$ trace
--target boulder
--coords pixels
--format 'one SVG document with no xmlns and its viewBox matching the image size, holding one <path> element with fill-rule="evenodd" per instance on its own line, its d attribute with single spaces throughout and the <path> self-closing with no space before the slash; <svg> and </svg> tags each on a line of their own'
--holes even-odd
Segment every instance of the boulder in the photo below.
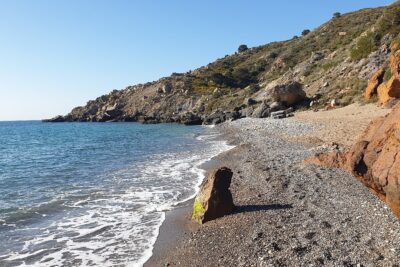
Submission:
<svg viewBox="0 0 400 267">
<path fill-rule="evenodd" d="M 366 100 L 370 100 L 373 96 L 377 94 L 377 90 L 380 84 L 382 83 L 385 72 L 384 68 L 381 68 L 377 71 L 376 71 L 374 75 L 368 80 L 368 84 L 364 95 Z"/>
<path fill-rule="evenodd" d="M 213 170 L 203 182 L 197 195 L 193 206 L 192 219 L 200 224 L 202 224 L 208 221 L 216 219 L 232 213 L 234 207 L 232 195 L 229 189 L 233 173 L 229 168 L 223 167 L 216 170 Z"/>
<path fill-rule="evenodd" d="M 280 102 L 288 106 L 298 103 L 306 99 L 306 94 L 302 88 L 302 86 L 299 82 L 293 81 L 289 81 L 289 82 L 277 85 L 270 90 L 270 93 L 272 97 L 275 102 Z"/>
<path fill-rule="evenodd" d="M 201 125 L 203 122 L 200 116 L 197 115 L 192 113 L 187 113 L 183 115 L 182 116 L 179 121 L 185 125 Z"/>
<path fill-rule="evenodd" d="M 284 108 L 281 103 L 277 102 L 274 102 L 270 104 L 270 107 L 271 111 L 275 111 L 282 110 Z"/>
<path fill-rule="evenodd" d="M 240 118 L 251 117 L 254 111 L 254 108 L 253 107 L 249 107 L 247 108 L 242 109 L 239 111 L 240 117 Z"/>
<path fill-rule="evenodd" d="M 234 111 L 230 112 L 226 112 L 225 115 L 225 120 L 228 120 L 233 121 L 239 118 L 240 116 L 240 115 L 238 111 Z"/>
<path fill-rule="evenodd" d="M 395 215 L 400 218 L 400 120 L 400 104 L 397 104 L 391 112 L 384 117 L 374 120 L 353 147 L 348 151 L 343 153 L 337 152 L 321 156 L 320 154 L 307 162 L 309 162 L 334 167 L 340 167 L 350 172 L 390 207 Z"/>
<path fill-rule="evenodd" d="M 291 107 L 285 110 L 276 111 L 271 113 L 271 118 L 276 119 L 280 119 L 289 117 L 293 116 L 293 111 L 295 110 Z"/>
<path fill-rule="evenodd" d="M 251 116 L 254 118 L 264 118 L 269 117 L 270 113 L 270 109 L 268 105 L 264 102 L 262 102 L 254 111 Z"/>
<path fill-rule="evenodd" d="M 213 113 L 209 115 L 204 118 L 203 123 L 205 125 L 214 125 L 219 124 L 225 121 L 226 119 L 225 115 L 222 111 L 218 110 Z"/>
<path fill-rule="evenodd" d="M 377 90 L 378 95 L 379 103 L 383 105 L 393 100 L 400 98 L 400 80 L 394 76 L 389 80 L 389 81 L 380 85 Z"/>
<path fill-rule="evenodd" d="M 310 58 L 310 63 L 312 63 L 312 64 L 318 61 L 323 59 L 324 57 L 324 53 L 320 52 L 313 52 Z"/>
</svg>

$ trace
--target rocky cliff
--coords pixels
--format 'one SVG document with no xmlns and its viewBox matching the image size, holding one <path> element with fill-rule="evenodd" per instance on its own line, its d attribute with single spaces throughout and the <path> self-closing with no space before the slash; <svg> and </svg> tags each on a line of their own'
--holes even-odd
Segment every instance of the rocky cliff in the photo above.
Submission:
<svg viewBox="0 0 400 267">
<path fill-rule="evenodd" d="M 205 66 L 186 73 L 176 73 L 154 82 L 129 86 L 122 90 L 115 90 L 94 100 L 88 102 L 85 106 L 74 108 L 69 114 L 48 120 L 53 122 L 74 121 L 108 122 L 113 121 L 137 121 L 145 123 L 174 122 L 189 124 L 215 124 L 226 120 L 244 117 L 268 117 L 272 111 L 285 109 L 289 107 L 324 107 L 331 102 L 337 105 L 345 105 L 362 99 L 363 91 L 367 84 L 367 78 L 380 69 L 386 69 L 388 64 L 390 45 L 400 31 L 400 4 L 394 4 L 387 7 L 363 10 L 341 15 L 337 14 L 328 22 L 313 31 L 304 30 L 300 37 L 296 36 L 289 40 L 251 48 L 241 45 L 236 53 L 227 56 Z"/>
</svg>

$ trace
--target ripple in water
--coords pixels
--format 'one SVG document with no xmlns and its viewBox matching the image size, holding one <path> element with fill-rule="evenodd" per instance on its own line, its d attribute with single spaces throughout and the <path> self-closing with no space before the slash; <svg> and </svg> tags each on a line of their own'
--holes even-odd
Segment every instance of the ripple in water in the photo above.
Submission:
<svg viewBox="0 0 400 267">
<path fill-rule="evenodd" d="M 37 122 L 18 123 L 0 123 L 0 148 L 2 152 L 0 158 L 0 228 L 0 265 L 11 266 L 37 265 L 42 266 L 141 266 L 151 255 L 152 247 L 157 237 L 159 228 L 165 218 L 165 212 L 175 205 L 192 197 L 205 173 L 199 168 L 202 163 L 221 152 L 230 148 L 225 142 L 218 140 L 218 135 L 213 128 L 199 127 L 187 127 L 176 125 L 141 125 L 133 123 L 98 124 L 45 124 Z"/>
</svg>

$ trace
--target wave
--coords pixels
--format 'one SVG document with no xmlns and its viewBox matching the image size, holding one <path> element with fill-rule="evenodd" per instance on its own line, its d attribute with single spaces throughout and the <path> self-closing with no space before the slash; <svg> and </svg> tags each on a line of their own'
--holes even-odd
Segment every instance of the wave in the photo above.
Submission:
<svg viewBox="0 0 400 267">
<path fill-rule="evenodd" d="M 18 211 L 5 219 L 7 225 L 30 221 L 35 223 L 23 228 L 16 227 L 12 230 L 14 239 L 22 241 L 9 248 L 0 244 L 0 251 L 6 251 L 6 255 L 0 255 L 0 265 L 4 263 L 19 266 L 24 266 L 33 263 L 42 266 L 141 266 L 151 257 L 154 244 L 158 236 L 161 225 L 165 219 L 165 213 L 169 210 L 195 196 L 204 177 L 204 170 L 200 168 L 205 162 L 232 147 L 222 140 L 218 140 L 219 134 L 207 127 L 206 134 L 195 136 L 196 140 L 200 141 L 195 148 L 188 151 L 169 152 L 156 154 L 132 165 L 104 175 L 102 187 L 92 189 L 85 194 L 79 191 L 68 194 L 57 200 L 26 210 Z M 44 220 L 40 220 L 40 216 L 49 216 Z M 37 215 L 39 220 L 33 220 Z"/>
</svg>

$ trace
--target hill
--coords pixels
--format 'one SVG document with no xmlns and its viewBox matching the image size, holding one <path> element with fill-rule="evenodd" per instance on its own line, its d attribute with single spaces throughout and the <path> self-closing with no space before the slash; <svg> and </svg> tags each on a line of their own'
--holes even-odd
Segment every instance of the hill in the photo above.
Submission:
<svg viewBox="0 0 400 267">
<path fill-rule="evenodd" d="M 304 30 L 301 36 L 296 36 L 289 40 L 272 43 L 252 48 L 242 45 L 235 54 L 229 55 L 205 66 L 186 73 L 174 73 L 170 76 L 148 83 L 129 86 L 122 90 L 115 90 L 94 100 L 89 101 L 85 106 L 74 108 L 69 114 L 48 120 L 53 122 L 68 121 L 85 121 L 98 122 L 121 121 L 137 121 L 145 123 L 175 122 L 189 124 L 210 124 L 243 117 L 267 117 L 273 111 L 287 108 L 291 106 L 297 109 L 309 108 L 311 101 L 313 106 L 322 107 L 333 101 L 338 105 L 344 106 L 362 100 L 362 95 L 369 77 L 381 67 L 386 67 L 390 51 L 390 44 L 397 38 L 400 31 L 400 4 L 396 3 L 390 6 L 356 11 L 342 15 L 335 13 L 332 19 L 313 31 Z M 385 79 L 390 78 L 390 72 L 386 72 Z"/>
</svg>

